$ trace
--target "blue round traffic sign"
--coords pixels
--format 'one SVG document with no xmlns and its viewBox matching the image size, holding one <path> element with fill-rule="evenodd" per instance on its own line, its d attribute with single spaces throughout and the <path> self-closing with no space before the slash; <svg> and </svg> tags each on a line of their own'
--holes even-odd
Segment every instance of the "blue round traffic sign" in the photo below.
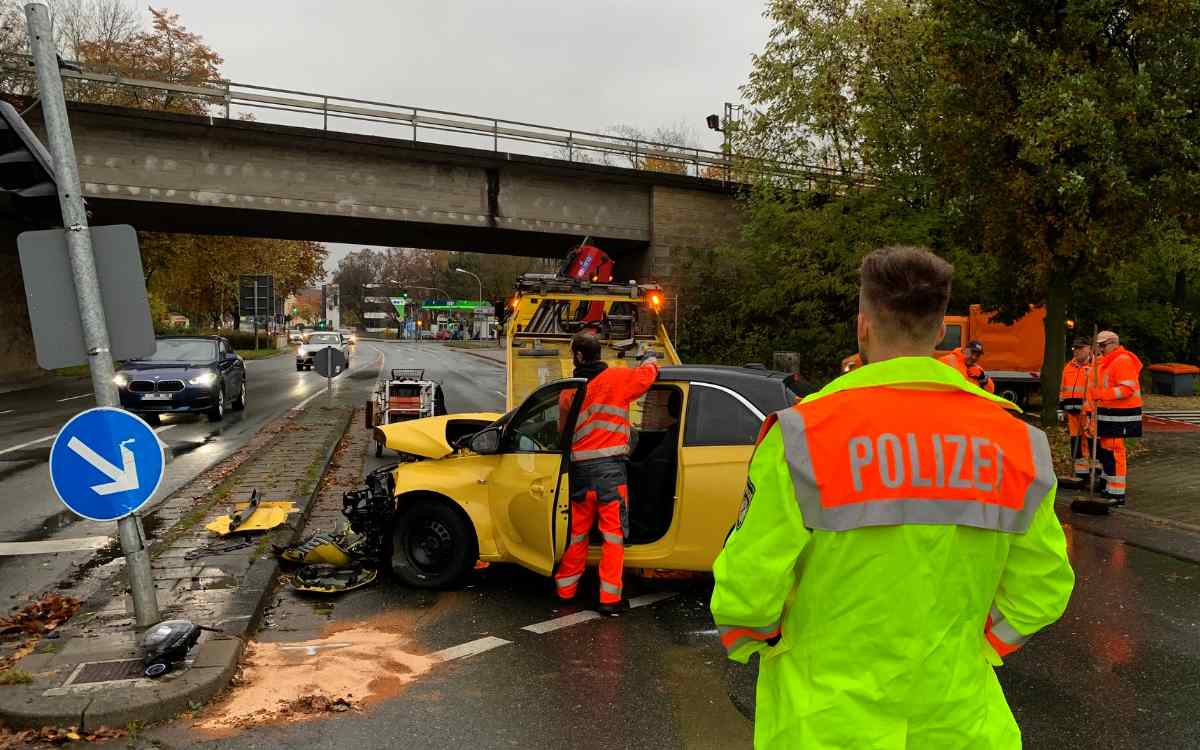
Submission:
<svg viewBox="0 0 1200 750">
<path fill-rule="evenodd" d="M 61 430 L 52 445 L 49 464 L 52 484 L 57 495 L 70 510 L 85 518 L 101 521 L 116 520 L 137 511 L 154 495 L 163 478 L 165 463 L 164 447 L 151 427 L 142 419 L 128 412 L 112 407 L 98 407 L 76 414 Z"/>
</svg>

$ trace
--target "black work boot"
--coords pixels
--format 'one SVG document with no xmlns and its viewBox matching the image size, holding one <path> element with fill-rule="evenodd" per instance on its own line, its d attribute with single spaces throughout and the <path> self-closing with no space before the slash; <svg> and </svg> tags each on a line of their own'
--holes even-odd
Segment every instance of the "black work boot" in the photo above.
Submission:
<svg viewBox="0 0 1200 750">
<path fill-rule="evenodd" d="M 628 600 L 624 598 L 614 603 L 600 603 L 595 610 L 602 616 L 609 617 L 616 616 L 622 613 L 629 611 L 630 607 Z"/>
</svg>

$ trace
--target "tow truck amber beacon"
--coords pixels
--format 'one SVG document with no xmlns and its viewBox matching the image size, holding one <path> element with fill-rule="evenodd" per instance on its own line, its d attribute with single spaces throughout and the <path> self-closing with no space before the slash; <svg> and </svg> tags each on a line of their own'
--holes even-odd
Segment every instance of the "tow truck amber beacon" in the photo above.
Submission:
<svg viewBox="0 0 1200 750">
<path fill-rule="evenodd" d="M 638 354 L 652 349 L 664 366 L 654 387 L 631 408 L 630 525 L 625 561 L 627 567 L 708 570 L 736 522 L 753 445 L 764 415 L 795 403 L 794 384 L 787 375 L 752 367 L 682 366 L 660 317 L 664 295 L 658 285 L 600 283 L 559 274 L 527 274 L 519 279 L 506 332 L 508 386 L 507 413 L 454 414 L 379 426 L 375 438 L 403 457 L 390 476 L 395 506 L 391 566 L 402 582 L 419 587 L 448 587 L 472 569 L 476 561 L 515 563 L 549 576 L 566 547 L 570 516 L 567 455 L 586 380 L 572 378 L 571 336 L 585 327 L 597 330 L 609 367 L 636 366 Z M 598 560 L 599 546 L 592 546 L 590 560 Z"/>
</svg>

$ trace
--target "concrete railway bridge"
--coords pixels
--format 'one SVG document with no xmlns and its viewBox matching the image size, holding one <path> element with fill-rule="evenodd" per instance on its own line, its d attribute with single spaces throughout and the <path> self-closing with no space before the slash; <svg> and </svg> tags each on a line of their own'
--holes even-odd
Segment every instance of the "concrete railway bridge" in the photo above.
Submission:
<svg viewBox="0 0 1200 750">
<path fill-rule="evenodd" d="M 588 235 L 616 259 L 621 278 L 655 279 L 669 284 L 683 254 L 716 245 L 737 232 L 736 191 L 728 158 L 722 153 L 470 115 L 221 82 L 203 87 L 130 80 L 106 74 L 63 70 L 69 98 L 97 100 L 96 91 L 116 87 L 201 100 L 211 114 L 206 116 L 77 103 L 69 107 L 83 190 L 96 224 L 125 223 L 150 231 L 233 235 L 556 257 Z M 34 368 L 19 271 L 0 291 L 0 381 Z M 771 173 L 825 182 L 845 179 L 816 168 L 774 164 Z M 647 159 L 673 164 L 680 173 L 631 168 Z M 32 128 L 44 137 L 38 108 L 28 114 Z M 15 230 L 2 243 L 15 255 Z"/>
</svg>

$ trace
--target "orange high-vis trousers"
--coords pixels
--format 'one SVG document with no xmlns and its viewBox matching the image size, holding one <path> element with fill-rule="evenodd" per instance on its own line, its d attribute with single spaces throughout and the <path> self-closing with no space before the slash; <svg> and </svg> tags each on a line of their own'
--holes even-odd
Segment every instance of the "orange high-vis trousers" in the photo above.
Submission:
<svg viewBox="0 0 1200 750">
<path fill-rule="evenodd" d="M 1122 497 L 1126 494 L 1127 480 L 1127 473 L 1125 440 L 1121 438 L 1110 438 L 1100 437 L 1098 441 L 1097 456 L 1101 464 L 1103 477 L 1109 494 Z"/>
<path fill-rule="evenodd" d="M 1066 415 L 1068 429 L 1070 437 L 1071 452 L 1074 460 L 1074 470 L 1076 475 L 1080 477 L 1087 477 L 1089 468 L 1089 439 L 1085 432 L 1086 417 L 1082 412 L 1068 411 Z"/>
<path fill-rule="evenodd" d="M 575 596 L 587 561 L 589 535 L 598 516 L 603 541 L 601 550 L 599 601 L 603 604 L 618 603 L 622 597 L 622 581 L 625 539 L 628 527 L 628 496 L 626 463 L 624 459 L 600 459 L 573 464 L 571 468 L 571 512 L 570 535 L 565 553 L 555 577 L 557 592 L 560 599 L 569 600 Z"/>
</svg>

